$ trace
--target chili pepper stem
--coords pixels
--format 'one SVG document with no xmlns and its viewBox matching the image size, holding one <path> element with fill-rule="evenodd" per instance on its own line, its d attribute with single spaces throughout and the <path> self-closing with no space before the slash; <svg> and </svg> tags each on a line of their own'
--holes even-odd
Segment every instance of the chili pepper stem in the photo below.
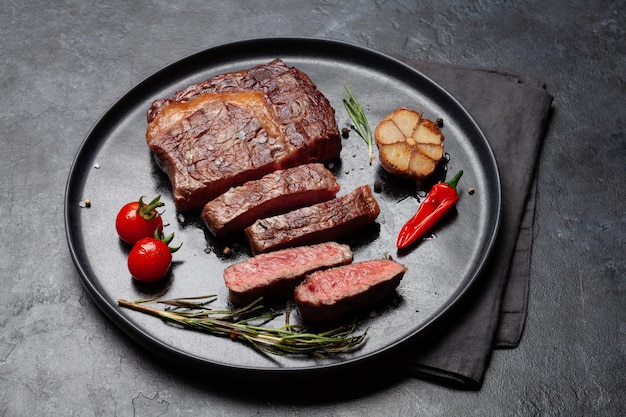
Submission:
<svg viewBox="0 0 626 417">
<path fill-rule="evenodd" d="M 456 189 L 458 182 L 463 174 L 463 170 L 459 170 L 457 174 L 449 181 L 445 184 L 447 184 L 453 188 Z"/>
</svg>

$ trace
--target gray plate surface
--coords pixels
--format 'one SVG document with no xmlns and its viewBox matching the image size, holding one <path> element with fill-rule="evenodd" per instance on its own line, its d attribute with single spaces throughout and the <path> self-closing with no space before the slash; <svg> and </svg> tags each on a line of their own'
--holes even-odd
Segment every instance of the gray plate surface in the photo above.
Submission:
<svg viewBox="0 0 626 417">
<path fill-rule="evenodd" d="M 501 197 L 497 165 L 487 139 L 465 109 L 446 91 L 415 69 L 380 53 L 357 46 L 328 40 L 301 38 L 271 38 L 238 42 L 208 49 L 171 64 L 134 87 L 106 112 L 87 135 L 74 160 L 67 184 L 65 202 L 66 230 L 70 251 L 85 287 L 98 305 L 114 323 L 139 343 L 174 362 L 192 366 L 204 366 L 221 371 L 279 375 L 286 373 L 341 369 L 377 356 L 411 339 L 436 320 L 462 297 L 478 276 L 490 253 L 499 226 Z M 431 183 L 417 185 L 397 180 L 384 172 L 376 162 L 368 165 L 365 144 L 354 131 L 343 142 L 342 158 L 331 165 L 345 193 L 362 184 L 383 183 L 383 190 L 375 195 L 381 207 L 381 214 L 374 227 L 348 239 L 355 252 L 355 261 L 382 257 L 388 254 L 409 268 L 393 299 L 364 312 L 360 328 L 369 330 L 367 340 L 362 348 L 353 352 L 323 359 L 268 356 L 240 343 L 167 325 L 158 319 L 119 307 L 117 299 L 134 300 L 150 296 L 165 286 L 169 287 L 168 298 L 218 294 L 214 308 L 228 308 L 228 295 L 222 279 L 222 271 L 228 265 L 249 255 L 244 246 L 231 257 L 221 257 L 222 248 L 234 243 L 213 240 L 195 214 L 185 214 L 182 220 L 174 211 L 168 179 L 157 168 L 145 143 L 146 111 L 154 99 L 170 97 L 177 90 L 220 73 L 247 68 L 278 57 L 307 73 L 335 108 L 339 129 L 350 125 L 342 103 L 343 85 L 348 84 L 364 107 L 373 129 L 386 114 L 401 106 L 422 110 L 428 119 L 444 119 L 445 150 L 448 156 L 447 171 L 441 170 L 434 179 L 449 178 L 461 168 L 465 171 L 458 187 L 461 197 L 456 207 L 433 232 L 432 236 L 403 253 L 395 250 L 395 240 L 400 227 L 416 210 L 419 196 L 426 192 Z M 128 247 L 118 240 L 114 226 L 116 213 L 124 203 L 135 200 L 141 195 L 152 197 L 160 193 L 166 205 L 165 219 L 167 232 L 175 232 L 175 243 L 183 241 L 183 248 L 174 255 L 175 262 L 169 275 L 157 286 L 141 286 L 130 278 L 126 266 Z M 91 200 L 91 208 L 83 208 L 78 204 L 86 198 Z"/>
</svg>

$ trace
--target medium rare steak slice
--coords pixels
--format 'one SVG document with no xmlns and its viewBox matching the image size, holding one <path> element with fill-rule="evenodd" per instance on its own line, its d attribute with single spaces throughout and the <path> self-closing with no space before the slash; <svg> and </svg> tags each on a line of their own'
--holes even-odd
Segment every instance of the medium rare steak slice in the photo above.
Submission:
<svg viewBox="0 0 626 417">
<path fill-rule="evenodd" d="M 292 246 L 304 245 L 339 239 L 373 222 L 380 213 L 379 205 L 371 193 L 371 189 L 367 184 L 357 188 L 348 194 L 320 203 L 298 209 L 279 215 L 258 220 L 250 226 L 245 229 L 245 234 L 253 253 L 261 253 Z"/>
<path fill-rule="evenodd" d="M 380 301 L 391 295 L 399 284 L 408 268 L 392 260 L 370 260 L 337 267 L 309 274 L 294 290 L 294 296 L 296 304 L 304 321 L 310 324 L 320 324 L 334 322 L 340 320 L 349 314 Z"/>
<path fill-rule="evenodd" d="M 215 236 L 221 237 L 238 230 L 242 230 L 253 223 L 257 219 L 267 217 L 334 198 L 340 188 L 334 175 L 321 164 L 307 164 L 270 173 L 260 179 L 247 182 L 241 186 L 233 188 L 206 204 L 201 216 L 207 226 Z"/>
<path fill-rule="evenodd" d="M 268 299 L 291 296 L 296 285 L 304 278 L 305 274 L 321 269 L 348 263 L 352 261 L 353 254 L 348 246 L 332 242 L 324 243 L 310 246 L 290 248 L 255 256 L 227 267 L 224 271 L 224 280 L 229 291 L 231 302 L 236 305 L 247 304 L 261 297 Z"/>
<path fill-rule="evenodd" d="M 155 100 L 148 111 L 146 140 L 158 164 L 167 174 L 171 183 L 176 208 L 180 211 L 202 208 L 205 204 L 230 188 L 261 177 L 273 171 L 312 162 L 322 162 L 338 158 L 342 147 L 333 108 L 307 75 L 277 59 L 250 69 L 219 75 L 188 87 L 174 94 L 173 98 Z"/>
</svg>

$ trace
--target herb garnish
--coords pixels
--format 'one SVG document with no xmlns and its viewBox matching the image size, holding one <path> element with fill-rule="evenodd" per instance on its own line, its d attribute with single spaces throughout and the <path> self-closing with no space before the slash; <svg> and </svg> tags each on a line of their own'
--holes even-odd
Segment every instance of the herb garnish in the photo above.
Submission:
<svg viewBox="0 0 626 417">
<path fill-rule="evenodd" d="M 300 354 L 309 354 L 320 358 L 335 353 L 343 352 L 356 347 L 365 340 L 366 332 L 356 335 L 357 324 L 346 325 L 320 332 L 314 332 L 302 325 L 288 324 L 289 311 L 286 312 L 285 325 L 275 328 L 263 326 L 269 321 L 283 314 L 275 312 L 265 313 L 260 312 L 265 308 L 260 304 L 261 298 L 244 307 L 234 310 L 213 310 L 206 305 L 216 300 L 217 296 L 213 295 L 165 300 L 159 300 L 160 295 L 150 298 L 131 302 L 121 299 L 117 300 L 119 305 L 144 313 L 149 314 L 180 325 L 212 334 L 246 342 L 263 352 L 277 355 Z M 162 310 L 142 305 L 147 302 L 156 302 L 170 306 Z"/>
<path fill-rule="evenodd" d="M 373 137 L 371 129 L 364 111 L 362 107 L 348 86 L 344 85 L 345 89 L 348 94 L 347 97 L 344 93 L 343 103 L 356 131 L 368 145 L 369 157 L 370 166 L 373 160 Z"/>
</svg>

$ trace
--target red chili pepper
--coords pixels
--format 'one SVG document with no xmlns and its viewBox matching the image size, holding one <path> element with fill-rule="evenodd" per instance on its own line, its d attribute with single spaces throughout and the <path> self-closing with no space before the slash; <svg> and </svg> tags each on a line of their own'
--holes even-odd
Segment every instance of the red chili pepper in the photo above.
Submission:
<svg viewBox="0 0 626 417">
<path fill-rule="evenodd" d="M 459 197 L 455 187 L 463 173 L 461 169 L 449 182 L 435 184 L 420 205 L 416 213 L 402 228 L 398 236 L 397 245 L 398 248 L 404 248 L 412 243 L 420 237 L 442 218 L 447 211 L 458 201 Z"/>
</svg>

